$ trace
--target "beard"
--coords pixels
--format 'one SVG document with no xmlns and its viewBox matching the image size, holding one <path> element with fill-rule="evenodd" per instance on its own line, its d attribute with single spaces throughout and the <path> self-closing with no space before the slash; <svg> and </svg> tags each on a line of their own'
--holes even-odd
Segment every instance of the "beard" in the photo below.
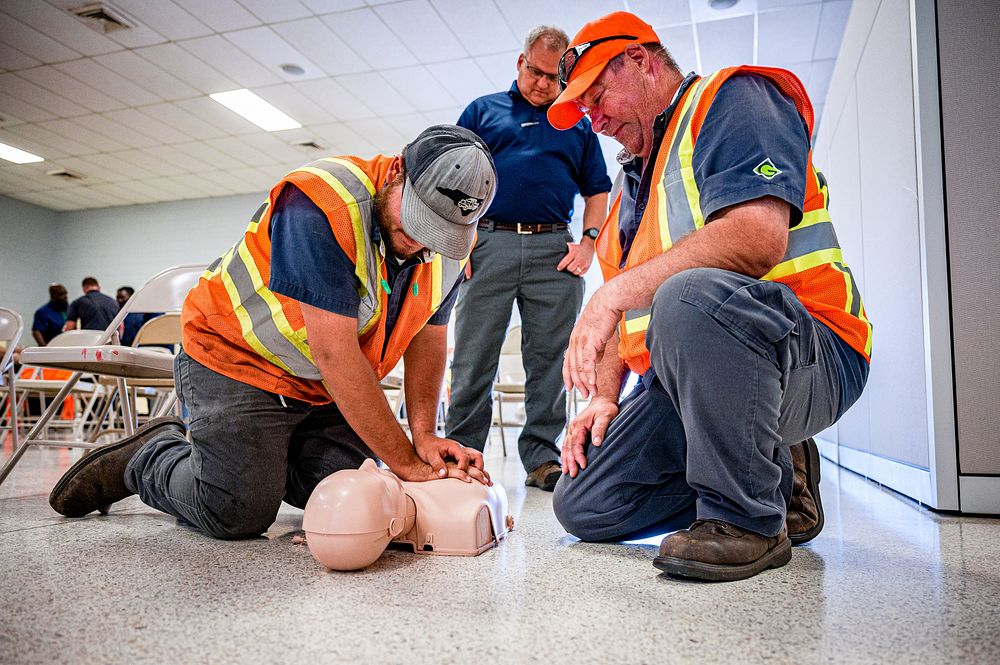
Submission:
<svg viewBox="0 0 1000 665">
<path fill-rule="evenodd" d="M 375 211 L 382 240 L 394 256 L 400 259 L 411 259 L 415 254 L 407 254 L 398 244 L 395 234 L 388 224 L 390 217 L 390 198 L 395 192 L 396 188 L 402 188 L 404 173 L 400 173 L 375 194 Z"/>
</svg>

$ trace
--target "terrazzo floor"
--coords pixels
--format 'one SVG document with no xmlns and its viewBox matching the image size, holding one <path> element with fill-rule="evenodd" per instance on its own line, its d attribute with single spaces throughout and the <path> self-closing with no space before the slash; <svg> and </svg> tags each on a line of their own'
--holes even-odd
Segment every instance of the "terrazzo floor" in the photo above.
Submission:
<svg viewBox="0 0 1000 665">
<path fill-rule="evenodd" d="M 110 515 L 67 521 L 50 510 L 45 497 L 62 471 L 79 456 L 62 449 L 31 450 L 0 490 L 0 663 L 658 663 L 1000 663 L 1000 519 L 942 516 L 824 461 L 822 490 L 827 522 L 824 532 L 808 546 L 796 548 L 790 565 L 741 582 L 721 584 L 686 582 L 660 575 L 651 565 L 656 541 L 615 545 L 587 545 L 564 533 L 552 515 L 549 495 L 523 486 L 524 474 L 515 458 L 503 458 L 495 444 L 487 450 L 488 468 L 507 490 L 517 528 L 503 545 L 476 558 L 420 556 L 390 549 L 374 566 L 356 573 L 330 573 L 318 565 L 303 546 L 292 543 L 301 526 L 301 512 L 285 506 L 265 538 L 221 543 L 187 530 L 133 498 L 116 505 Z"/>
</svg>

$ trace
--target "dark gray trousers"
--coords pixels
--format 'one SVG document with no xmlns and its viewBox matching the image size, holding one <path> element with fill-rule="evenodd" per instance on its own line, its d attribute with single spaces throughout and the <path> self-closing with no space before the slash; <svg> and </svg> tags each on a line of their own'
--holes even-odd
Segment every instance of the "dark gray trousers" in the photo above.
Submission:
<svg viewBox="0 0 1000 665">
<path fill-rule="evenodd" d="M 839 350 L 843 343 L 832 331 L 812 317 L 787 286 L 717 269 L 687 270 L 667 280 L 655 294 L 647 336 L 653 370 L 622 403 L 600 448 L 586 444 L 587 467 L 574 479 L 564 474 L 555 488 L 553 505 L 557 518 L 569 532 L 587 541 L 622 540 L 688 527 L 694 519 L 718 519 L 770 537 L 782 530 L 793 479 L 789 447 L 831 426 L 860 395 L 867 377 L 867 364 L 855 353 L 848 354 L 862 369 L 846 367 Z"/>
<path fill-rule="evenodd" d="M 189 441 L 177 432 L 164 432 L 145 445 L 130 461 L 125 474 L 126 485 L 146 504 L 174 516 L 213 537 L 231 539 L 258 536 L 273 523 L 282 501 L 303 509 L 314 487 L 326 476 L 338 470 L 357 467 L 373 454 L 347 423 L 336 405 L 314 407 L 286 398 L 284 406 L 277 396 L 224 376 L 191 359 L 183 350 L 175 361 L 174 371 L 178 396 L 190 412 Z"/>
<path fill-rule="evenodd" d="M 446 436 L 480 451 L 484 449 L 492 421 L 492 386 L 497 371 L 500 350 L 510 319 L 512 304 L 516 301 L 522 321 L 522 354 L 526 377 L 526 422 L 519 438 L 519 454 L 525 470 L 530 472 L 543 463 L 559 460 L 558 442 L 565 426 L 565 394 L 561 373 L 563 355 L 582 303 L 584 288 L 583 279 L 567 271 L 557 271 L 556 267 L 567 251 L 567 243 L 574 241 L 569 232 L 522 235 L 508 231 L 481 231 L 471 257 L 474 277 L 461 285 L 456 310 L 455 349 L 452 367 L 451 399 L 446 422 Z"/>
</svg>

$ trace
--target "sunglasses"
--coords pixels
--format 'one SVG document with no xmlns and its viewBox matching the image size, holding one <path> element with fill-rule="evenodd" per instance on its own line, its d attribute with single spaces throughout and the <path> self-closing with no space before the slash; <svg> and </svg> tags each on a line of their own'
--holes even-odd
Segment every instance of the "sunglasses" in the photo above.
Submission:
<svg viewBox="0 0 1000 665">
<path fill-rule="evenodd" d="M 630 40 L 637 40 L 638 37 L 631 35 L 614 35 L 593 40 L 571 47 L 564 52 L 559 61 L 557 73 L 561 91 L 567 87 L 569 79 L 580 57 L 588 50 L 592 47 L 604 42 L 621 39 Z"/>
</svg>

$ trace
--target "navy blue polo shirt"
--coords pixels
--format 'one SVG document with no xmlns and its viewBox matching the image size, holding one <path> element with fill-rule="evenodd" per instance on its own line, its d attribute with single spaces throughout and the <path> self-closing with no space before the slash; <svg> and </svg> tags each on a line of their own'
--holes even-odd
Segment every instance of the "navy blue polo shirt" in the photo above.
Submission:
<svg viewBox="0 0 1000 665">
<path fill-rule="evenodd" d="M 357 318 L 361 300 L 357 290 L 361 283 L 355 273 L 355 265 L 337 242 L 325 213 L 304 193 L 292 184 L 286 184 L 275 203 L 270 222 L 271 250 L 271 273 L 268 288 L 272 291 L 329 312 Z M 402 309 L 403 301 L 419 259 L 409 259 L 401 264 L 389 255 L 385 261 L 390 292 L 386 315 L 387 319 L 386 338 L 387 342 Z M 448 323 L 457 295 L 461 275 L 427 325 L 444 325 Z M 377 220 L 372 219 L 373 240 L 377 244 L 380 238 Z"/>
<path fill-rule="evenodd" d="M 98 291 L 94 290 L 89 292 L 72 302 L 69 306 L 66 318 L 70 321 L 80 320 L 80 329 L 105 330 L 121 309 L 116 300 Z"/>
<path fill-rule="evenodd" d="M 56 309 L 50 300 L 50 302 L 35 310 L 32 327 L 32 331 L 38 331 L 42 336 L 46 344 L 57 335 L 61 333 L 67 318 L 67 313 L 65 309 L 62 310 Z"/>
<path fill-rule="evenodd" d="M 766 196 L 774 196 L 787 202 L 791 208 L 791 227 L 801 220 L 805 194 L 806 171 L 810 140 L 806 124 L 792 101 L 764 77 L 753 75 L 738 75 L 729 79 L 720 87 L 703 122 L 692 157 L 694 177 L 699 190 L 701 208 L 706 221 L 720 209 Z M 626 176 L 619 216 L 619 229 L 623 266 L 638 228 L 649 195 L 651 171 L 643 174 L 643 160 L 636 158 L 623 165 Z M 680 98 L 697 77 L 692 72 L 683 81 L 673 101 L 655 120 L 653 138 L 654 152 L 644 161 L 654 163 L 668 123 Z M 754 171 L 764 159 L 769 159 L 781 173 L 769 180 Z"/>
<path fill-rule="evenodd" d="M 477 133 L 489 147 L 498 173 L 498 191 L 485 216 L 491 220 L 512 223 L 568 223 L 572 217 L 574 198 L 578 192 L 585 197 L 610 191 L 611 183 L 597 137 L 592 131 L 589 119 L 584 118 L 568 131 L 558 131 L 550 125 L 546 116 L 548 105 L 535 107 L 521 95 L 515 82 L 509 90 L 480 97 L 466 107 L 456 124 Z"/>
</svg>

